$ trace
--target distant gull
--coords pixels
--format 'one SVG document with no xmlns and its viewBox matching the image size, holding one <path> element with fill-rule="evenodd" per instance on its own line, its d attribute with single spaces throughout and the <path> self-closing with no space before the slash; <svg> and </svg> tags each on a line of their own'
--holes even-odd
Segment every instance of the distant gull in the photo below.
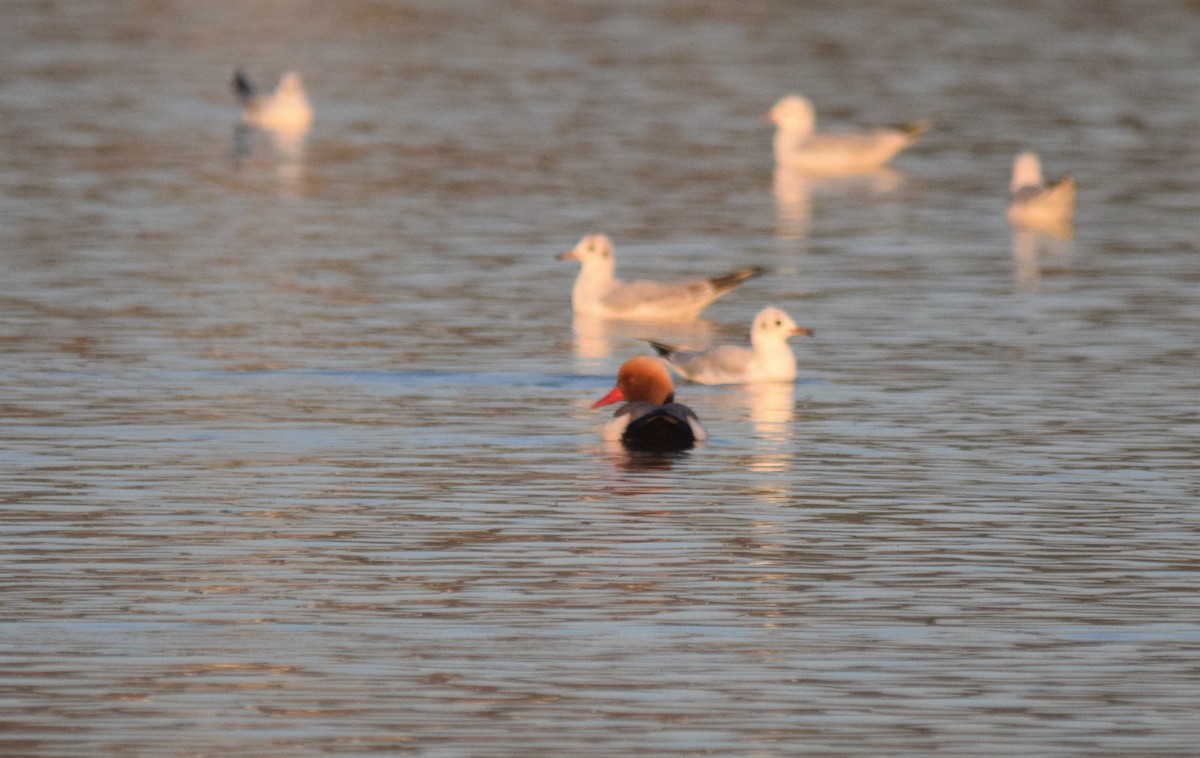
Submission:
<svg viewBox="0 0 1200 758">
<path fill-rule="evenodd" d="M 750 330 L 751 347 L 724 345 L 701 351 L 691 351 L 650 340 L 649 344 L 685 379 L 702 384 L 730 384 L 793 381 L 797 372 L 797 361 L 787 341 L 790 336 L 812 334 L 811 330 L 797 326 L 784 310 L 770 306 L 757 313 Z"/>
<path fill-rule="evenodd" d="M 1073 176 L 1066 175 L 1050 183 L 1044 182 L 1040 160 L 1034 152 L 1022 152 L 1014 159 L 1012 179 L 1010 186 L 1010 202 L 1007 212 L 1008 220 L 1015 225 L 1045 228 L 1068 226 L 1073 218 L 1076 192 L 1076 185 Z"/>
<path fill-rule="evenodd" d="M 664 282 L 641 280 L 625 282 L 615 278 L 615 261 L 612 243 L 605 234 L 585 235 L 573 249 L 558 256 L 560 260 L 577 260 L 582 266 L 573 288 L 572 303 L 576 315 L 632 320 L 678 322 L 695 320 L 704 308 L 748 279 L 764 274 L 766 269 L 755 267 L 744 268 L 720 276 Z"/>
<path fill-rule="evenodd" d="M 234 75 L 233 86 L 241 111 L 242 124 L 254 128 L 285 132 L 302 132 L 308 129 L 312 120 L 313 112 L 305 93 L 299 74 L 292 72 L 284 73 L 274 91 L 269 93 L 260 92 L 243 71 L 238 69 Z"/>
<path fill-rule="evenodd" d="M 931 124 L 927 120 L 915 122 L 907 125 L 854 132 L 817 132 L 815 110 L 806 98 L 798 95 L 789 95 L 782 98 L 773 106 L 768 115 L 776 127 L 773 146 L 776 163 L 782 167 L 818 174 L 840 174 L 870 171 L 881 167 L 901 151 L 911 145 Z"/>
</svg>

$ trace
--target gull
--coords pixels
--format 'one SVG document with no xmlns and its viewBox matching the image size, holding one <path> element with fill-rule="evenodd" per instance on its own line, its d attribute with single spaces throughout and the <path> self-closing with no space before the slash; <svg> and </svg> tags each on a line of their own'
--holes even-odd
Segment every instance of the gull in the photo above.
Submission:
<svg viewBox="0 0 1200 758">
<path fill-rule="evenodd" d="M 724 345 L 701 351 L 691 351 L 650 340 L 649 344 L 685 379 L 700 384 L 731 384 L 794 381 L 797 371 L 797 360 L 787 342 L 789 337 L 797 335 L 811 336 L 812 330 L 797 326 L 784 310 L 769 306 L 757 313 L 750 330 L 751 347 Z"/>
<path fill-rule="evenodd" d="M 285 72 L 274 91 L 269 93 L 260 92 L 243 71 L 239 70 L 234 74 L 233 87 L 240 106 L 242 123 L 248 127 L 285 132 L 302 132 L 308 129 L 312 120 L 312 109 L 304 91 L 300 76 L 294 72 Z"/>
<path fill-rule="evenodd" d="M 685 405 L 674 402 L 674 386 L 666 366 L 658 359 L 648 356 L 637 356 L 625 362 L 619 369 L 616 386 L 604 397 L 592 404 L 593 409 L 618 402 L 624 402 L 604 428 L 602 434 L 604 440 L 610 442 L 620 441 L 628 450 L 666 452 L 686 450 L 705 440 L 707 435 L 694 412 Z"/>
<path fill-rule="evenodd" d="M 1010 186 L 1010 202 L 1007 212 L 1008 220 L 1015 225 L 1041 227 L 1056 227 L 1070 224 L 1073 216 L 1076 191 L 1075 179 L 1068 174 L 1050 183 L 1044 182 L 1040 161 L 1034 152 L 1022 152 L 1014 159 L 1012 179 Z"/>
<path fill-rule="evenodd" d="M 799 95 L 789 95 L 780 99 L 768 113 L 769 119 L 777 126 L 773 144 L 776 163 L 780 166 L 816 174 L 840 174 L 870 171 L 881 167 L 898 153 L 912 144 L 931 124 L 927 120 L 896 127 L 888 127 L 856 132 L 817 132 L 815 111 L 809 100 Z"/>
<path fill-rule="evenodd" d="M 559 260 L 577 260 L 582 266 L 573 288 L 572 303 L 576 315 L 632 320 L 678 322 L 695 320 L 704 308 L 748 279 L 765 273 L 765 269 L 753 266 L 715 277 L 663 282 L 642 280 L 622 281 L 615 277 L 615 263 L 612 243 L 605 234 L 585 235 L 573 249 L 558 256 Z"/>
</svg>

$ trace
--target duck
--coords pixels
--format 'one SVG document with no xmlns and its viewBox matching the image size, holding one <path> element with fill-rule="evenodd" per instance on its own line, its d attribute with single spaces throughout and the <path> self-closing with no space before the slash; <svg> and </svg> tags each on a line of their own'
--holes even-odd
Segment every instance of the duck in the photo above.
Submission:
<svg viewBox="0 0 1200 758">
<path fill-rule="evenodd" d="M 313 117 L 313 111 L 305 93 L 300 75 L 292 70 L 282 76 L 275 90 L 269 93 L 260 92 L 245 73 L 239 69 L 234 73 L 233 88 L 240 107 L 242 124 L 251 128 L 285 132 L 302 132 L 308 130 Z"/>
<path fill-rule="evenodd" d="M 812 336 L 812 330 L 798 326 L 786 312 L 774 306 L 764 307 L 755 317 L 750 328 L 751 346 L 723 345 L 700 351 L 692 351 L 651 340 L 646 341 L 681 376 L 691 382 L 711 385 L 793 381 L 797 373 L 796 357 L 787 342 L 790 337 L 799 335 Z"/>
<path fill-rule="evenodd" d="M 1073 218 L 1076 192 L 1075 180 L 1070 174 L 1048 183 L 1044 180 L 1040 160 L 1036 153 L 1027 151 L 1018 154 L 1014 160 L 1012 177 L 1010 185 L 1010 202 L 1007 212 L 1008 219 L 1013 225 L 1042 227 L 1070 224 Z"/>
<path fill-rule="evenodd" d="M 615 388 L 590 406 L 594 409 L 619 402 L 623 403 L 603 428 L 602 437 L 606 442 L 620 442 L 627 450 L 658 453 L 685 451 L 708 438 L 696 415 L 688 406 L 675 402 L 674 385 L 666 365 L 658 358 L 644 355 L 628 359 L 619 369 Z"/>
<path fill-rule="evenodd" d="M 816 132 L 816 112 L 808 99 L 800 95 L 792 94 L 779 99 L 768 113 L 768 118 L 777 126 L 773 144 L 775 160 L 778 166 L 814 174 L 843 174 L 869 172 L 880 168 L 900 152 L 913 144 L 931 125 L 931 121 L 923 120 L 896 127 L 886 127 L 854 132 Z"/>
<path fill-rule="evenodd" d="M 591 234 L 583 236 L 573 249 L 559 255 L 558 260 L 576 260 L 582 265 L 572 291 L 572 305 L 576 315 L 609 319 L 667 322 L 685 322 L 695 320 L 706 307 L 747 280 L 766 273 L 766 268 L 748 267 L 710 278 L 693 278 L 674 281 L 622 280 L 616 278 L 614 247 L 609 237 L 603 234 Z"/>
</svg>

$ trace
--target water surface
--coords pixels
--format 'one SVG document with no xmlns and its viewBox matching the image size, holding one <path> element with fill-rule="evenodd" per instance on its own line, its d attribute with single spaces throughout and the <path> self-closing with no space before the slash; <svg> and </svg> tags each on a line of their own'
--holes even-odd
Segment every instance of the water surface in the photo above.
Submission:
<svg viewBox="0 0 1200 758">
<path fill-rule="evenodd" d="M 409 754 L 426 755 L 1191 755 L 1200 739 L 1200 602 L 1197 595 L 1200 279 L 1196 240 L 1200 19 L 1186 2 L 1136 9 L 1006 4 L 684 3 L 129 3 L 7 6 L 0 34 L 0 418 L 1 422 L 0 752 L 15 755 Z M 794 387 L 679 387 L 713 437 L 706 447 L 667 461 L 632 459 L 600 444 L 604 412 L 587 410 L 646 337 L 694 343 L 741 340 L 764 304 L 780 305 L 817 336 L 797 342 L 802 376 Z M 593 230 L 610 234 L 626 273 L 656 278 L 763 264 L 771 269 L 685 327 L 574 323 L 568 304 L 575 266 L 553 257 Z M 886 173 L 825 182 L 774 173 L 764 111 L 791 90 L 807 94 L 830 129 L 931 118 L 936 126 Z M 1024 148 L 1080 181 L 1078 219 L 1067 236 L 1010 230 L 1003 215 L 1010 160 Z M 303 74 L 318 115 L 303 141 L 239 133 L 227 81 L 238 64 L 265 82 L 294 67 Z"/>
</svg>

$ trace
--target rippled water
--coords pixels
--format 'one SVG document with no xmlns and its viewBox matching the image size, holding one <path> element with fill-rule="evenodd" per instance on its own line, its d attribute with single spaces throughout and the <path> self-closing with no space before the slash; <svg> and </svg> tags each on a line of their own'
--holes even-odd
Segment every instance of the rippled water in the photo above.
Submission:
<svg viewBox="0 0 1200 758">
<path fill-rule="evenodd" d="M 1097 7 L 1091 4 L 690 2 L 8 3 L 0 29 L 0 418 L 3 422 L 0 543 L 0 752 L 9 755 L 417 754 L 422 755 L 1189 755 L 1200 742 L 1200 558 L 1200 348 L 1200 259 L 1198 255 L 1200 23 L 1194 3 Z M 587 410 L 646 336 L 690 342 L 743 340 L 753 313 L 770 302 L 817 332 L 798 344 L 803 374 L 795 387 L 680 387 L 713 436 L 708 446 L 673 460 L 632 460 L 600 445 L 603 412 Z M 773 268 L 684 327 L 571 323 L 568 293 L 576 268 L 553 257 L 596 229 L 613 236 L 623 272 L 652 277 L 761 264 Z M 790 89 L 807 93 L 830 128 L 933 118 L 935 127 L 887 173 L 820 183 L 773 173 L 765 109 Z M 265 81 L 292 67 L 303 73 L 318 116 L 306 141 L 237 133 L 227 79 L 238 64 Z M 1074 235 L 1013 232 L 1002 217 L 1011 158 L 1020 148 L 1040 151 L 1049 173 L 1074 172 L 1081 190 Z"/>
</svg>

